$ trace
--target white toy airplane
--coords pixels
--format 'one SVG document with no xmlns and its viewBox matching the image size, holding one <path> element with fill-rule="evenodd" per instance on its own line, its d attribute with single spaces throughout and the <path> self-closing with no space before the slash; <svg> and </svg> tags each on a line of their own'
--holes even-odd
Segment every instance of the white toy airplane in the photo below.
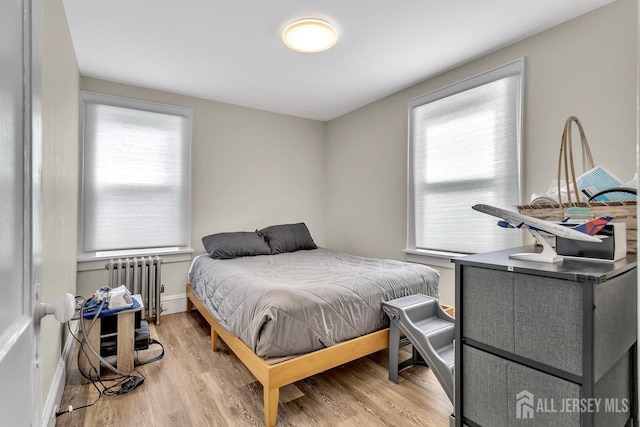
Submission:
<svg viewBox="0 0 640 427">
<path fill-rule="evenodd" d="M 608 222 L 612 220 L 612 217 L 604 216 L 585 223 L 572 227 L 561 225 L 553 222 L 542 220 L 525 215 L 484 204 L 477 204 L 471 207 L 477 211 L 500 218 L 497 225 L 507 228 L 523 228 L 528 230 L 539 242 L 543 247 L 543 253 L 512 254 L 509 258 L 523 259 L 554 263 L 563 260 L 540 234 L 540 231 L 564 238 L 589 242 L 601 242 L 602 240 L 595 236 Z"/>
</svg>

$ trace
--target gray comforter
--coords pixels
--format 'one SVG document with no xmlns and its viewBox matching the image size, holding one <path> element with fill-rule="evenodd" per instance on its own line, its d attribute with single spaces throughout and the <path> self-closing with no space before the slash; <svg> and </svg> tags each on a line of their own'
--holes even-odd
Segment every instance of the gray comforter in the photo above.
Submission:
<svg viewBox="0 0 640 427">
<path fill-rule="evenodd" d="M 417 293 L 438 296 L 438 272 L 426 266 L 384 259 L 366 258 L 320 248 L 289 253 L 222 260 L 213 259 L 205 255 L 194 260 L 189 277 L 195 296 L 199 298 L 222 326 L 241 339 L 260 357 L 275 357 L 306 353 L 373 332 L 388 326 L 388 319 L 381 309 L 381 302 Z"/>
</svg>

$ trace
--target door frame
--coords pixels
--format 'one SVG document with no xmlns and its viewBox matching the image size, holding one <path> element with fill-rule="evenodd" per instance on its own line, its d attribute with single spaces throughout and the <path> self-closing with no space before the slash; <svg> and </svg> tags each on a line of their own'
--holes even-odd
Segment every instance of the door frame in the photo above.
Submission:
<svg viewBox="0 0 640 427">
<path fill-rule="evenodd" d="M 34 332 L 31 358 L 33 362 L 34 370 L 32 381 L 32 425 L 36 426 L 49 423 L 42 412 L 42 379 L 40 361 L 40 319 L 35 318 L 35 310 L 41 298 L 42 232 L 41 176 L 42 156 L 41 78 L 42 74 L 42 9 L 41 0 L 24 0 L 23 5 L 23 63 L 25 80 L 24 85 L 24 109 L 23 113 L 24 123 L 24 229 L 24 271 L 30 273 L 23 276 L 23 313 L 30 314 Z"/>
</svg>

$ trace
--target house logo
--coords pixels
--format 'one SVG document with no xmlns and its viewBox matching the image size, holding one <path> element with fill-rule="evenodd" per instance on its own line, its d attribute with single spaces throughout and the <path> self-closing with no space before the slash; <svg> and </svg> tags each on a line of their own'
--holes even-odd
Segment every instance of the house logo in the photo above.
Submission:
<svg viewBox="0 0 640 427">
<path fill-rule="evenodd" d="M 534 395 L 526 390 L 524 390 L 516 395 L 516 419 L 533 419 L 534 415 Z"/>
</svg>

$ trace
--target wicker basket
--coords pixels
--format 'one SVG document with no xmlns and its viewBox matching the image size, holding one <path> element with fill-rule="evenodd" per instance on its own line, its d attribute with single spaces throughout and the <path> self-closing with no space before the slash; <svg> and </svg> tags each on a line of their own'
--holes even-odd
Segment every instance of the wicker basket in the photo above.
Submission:
<svg viewBox="0 0 640 427">
<path fill-rule="evenodd" d="M 595 217 L 604 216 L 609 216 L 613 217 L 612 222 L 626 223 L 627 253 L 633 254 L 637 254 L 637 202 L 627 202 L 602 202 L 574 203 L 570 206 L 588 207 Z M 568 206 L 557 204 L 545 203 L 547 204 L 523 205 L 517 206 L 517 210 L 522 214 L 530 216 L 539 219 L 551 221 L 559 221 L 563 219 L 565 215 L 565 210 Z"/>
<path fill-rule="evenodd" d="M 576 171 L 574 160 L 572 144 L 572 124 L 576 124 L 579 131 L 582 156 L 582 164 L 583 172 L 594 167 L 594 163 L 586 136 L 582 125 L 577 117 L 573 116 L 566 119 L 561 142 L 557 173 L 557 182 L 559 186 L 564 174 L 567 190 L 567 203 L 555 203 L 545 202 L 528 205 L 517 206 L 518 212 L 539 219 L 551 221 L 559 221 L 565 218 L 565 209 L 569 207 L 589 207 L 594 217 L 607 216 L 613 217 L 612 222 L 622 222 L 626 223 L 627 253 L 637 254 L 637 202 L 622 201 L 596 202 L 579 202 L 580 198 L 577 193 Z M 564 201 L 559 189 L 556 200 Z M 555 238 L 548 238 L 548 242 L 555 247 Z"/>
</svg>

